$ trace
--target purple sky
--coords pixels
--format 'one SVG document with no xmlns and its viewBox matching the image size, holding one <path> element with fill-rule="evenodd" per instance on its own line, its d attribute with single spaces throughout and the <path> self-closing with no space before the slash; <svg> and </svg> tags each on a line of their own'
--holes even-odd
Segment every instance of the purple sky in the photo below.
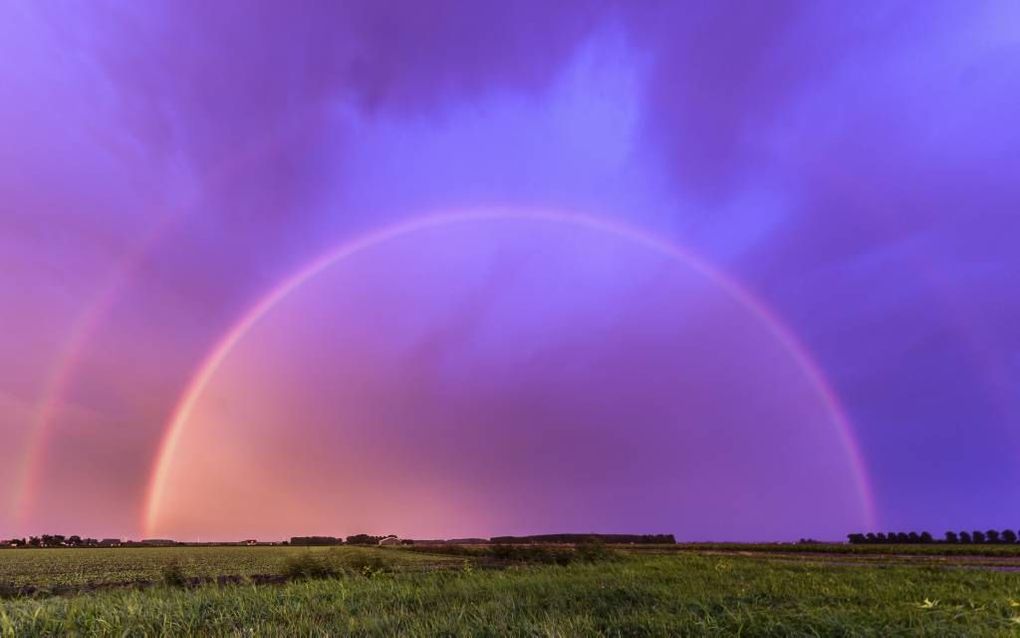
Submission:
<svg viewBox="0 0 1020 638">
<path fill-rule="evenodd" d="M 831 538 L 868 526 L 868 500 L 873 500 L 877 530 L 1016 527 L 1020 491 L 1020 134 L 1020 6 L 1016 2 L 843 3 L 803 2 L 407 2 L 72 4 L 14 1 L 0 9 L 0 536 L 44 532 L 126 536 L 385 532 L 458 535 L 581 530 L 671 532 L 688 539 Z M 505 211 L 496 217 L 400 232 L 329 264 L 268 309 L 213 369 L 205 364 L 257 303 L 320 256 L 402 223 L 461 212 Z M 165 471 L 161 510 L 153 513 L 150 492 L 164 437 L 191 393 L 195 403 Z M 276 512 L 271 525 L 252 513 L 262 505 Z M 855 474 L 854 443 L 865 472 Z"/>
</svg>

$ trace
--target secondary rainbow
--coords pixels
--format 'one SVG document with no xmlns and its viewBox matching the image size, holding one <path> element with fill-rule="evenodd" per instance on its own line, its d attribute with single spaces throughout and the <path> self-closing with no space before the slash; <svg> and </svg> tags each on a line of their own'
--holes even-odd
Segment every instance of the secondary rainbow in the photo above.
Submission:
<svg viewBox="0 0 1020 638">
<path fill-rule="evenodd" d="M 39 500 L 39 485 L 42 475 L 45 455 L 50 443 L 56 417 L 64 403 L 66 392 L 93 336 L 152 248 L 179 225 L 192 216 L 202 201 L 201 195 L 197 192 L 178 209 L 168 212 L 112 272 L 105 284 L 75 320 L 68 338 L 45 386 L 30 429 L 23 462 L 16 476 L 14 515 L 16 520 L 24 526 L 30 518 L 31 510 Z M 225 160 L 206 171 L 204 180 L 207 191 L 217 184 L 225 184 L 243 174 L 246 167 L 271 153 L 289 138 L 299 133 L 301 128 L 287 132 L 271 132 L 242 146 Z"/>
</svg>

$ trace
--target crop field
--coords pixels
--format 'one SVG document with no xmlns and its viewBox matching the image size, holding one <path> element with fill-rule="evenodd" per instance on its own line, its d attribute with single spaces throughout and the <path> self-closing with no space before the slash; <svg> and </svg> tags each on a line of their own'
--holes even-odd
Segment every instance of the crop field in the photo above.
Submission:
<svg viewBox="0 0 1020 638">
<path fill-rule="evenodd" d="M 818 554 L 804 553 L 793 559 L 778 560 L 752 552 L 620 548 L 588 554 L 569 548 L 499 552 L 473 547 L 463 556 L 442 548 L 409 551 L 399 548 L 191 547 L 185 548 L 0 550 L 0 583 L 8 583 L 8 595 L 0 601 L 0 636 L 87 635 L 526 635 L 561 636 L 620 635 L 1020 636 L 1020 574 L 1006 569 L 930 564 L 924 556 L 916 563 L 838 563 Z M 31 595 L 13 585 L 37 587 Z"/>
<path fill-rule="evenodd" d="M 43 593 L 56 589 L 87 590 L 93 587 L 156 582 L 162 580 L 168 570 L 174 569 L 186 578 L 211 579 L 226 577 L 241 579 L 284 574 L 290 558 L 309 556 L 327 558 L 340 566 L 359 566 L 370 562 L 383 564 L 390 571 L 423 570 L 462 562 L 450 557 L 356 547 L 303 547 L 269 546 L 243 547 L 221 546 L 217 547 L 175 547 L 8 550 L 0 552 L 0 585 L 16 588 L 33 587 Z"/>
<path fill-rule="evenodd" d="M 819 553 L 869 555 L 965 556 L 1013 557 L 1020 558 L 1020 544 L 947 544 L 943 543 L 923 544 L 859 544 L 815 543 L 799 544 L 761 543 L 681 543 L 659 548 L 675 551 L 735 551 L 797 553 Z"/>
</svg>

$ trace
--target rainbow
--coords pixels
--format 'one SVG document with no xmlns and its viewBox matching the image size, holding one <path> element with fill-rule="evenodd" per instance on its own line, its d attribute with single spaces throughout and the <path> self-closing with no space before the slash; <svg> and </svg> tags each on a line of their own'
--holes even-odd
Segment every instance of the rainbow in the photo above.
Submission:
<svg viewBox="0 0 1020 638">
<path fill-rule="evenodd" d="M 44 388 L 42 399 L 37 405 L 28 438 L 23 463 L 16 477 L 16 499 L 14 507 L 16 520 L 23 524 L 29 519 L 32 507 L 36 501 L 45 451 L 49 444 L 54 422 L 64 402 L 64 397 L 72 381 L 74 372 L 84 356 L 87 344 L 116 300 L 118 294 L 129 278 L 141 256 L 154 239 L 150 238 L 143 245 L 143 249 L 135 252 L 117 269 L 100 290 L 86 310 L 76 317 L 58 360 Z"/>
<path fill-rule="evenodd" d="M 197 192 L 177 210 L 167 213 L 142 240 L 122 261 L 72 325 L 70 333 L 45 385 L 30 428 L 23 462 L 15 477 L 14 517 L 23 526 L 30 517 L 31 509 L 37 501 L 45 453 L 49 446 L 55 420 L 62 406 L 76 369 L 82 360 L 89 342 L 152 247 L 181 223 L 190 217 L 203 200 Z M 243 174 L 246 167 L 270 154 L 286 141 L 299 134 L 305 126 L 283 132 L 276 131 L 247 143 L 226 160 L 208 169 L 205 174 L 206 190 L 212 185 L 225 184 Z M 303 123 L 307 118 L 299 118 Z"/>
<path fill-rule="evenodd" d="M 254 325 L 280 302 L 306 282 L 329 267 L 360 252 L 399 237 L 428 229 L 458 224 L 486 222 L 500 220 L 527 220 L 574 225 L 611 234 L 683 263 L 707 278 L 755 316 L 789 354 L 822 398 L 837 428 L 841 443 L 848 455 L 869 528 L 875 528 L 877 519 L 875 503 L 868 473 L 848 417 L 837 396 L 812 356 L 770 308 L 739 284 L 690 252 L 667 240 L 640 229 L 616 222 L 576 213 L 487 209 L 479 211 L 449 212 L 413 218 L 372 232 L 344 243 L 317 258 L 280 283 L 250 308 L 216 344 L 200 365 L 181 397 L 166 427 L 155 457 L 143 506 L 142 528 L 150 535 L 156 532 L 156 525 L 163 500 L 168 471 L 182 433 L 199 398 L 223 362 Z"/>
</svg>

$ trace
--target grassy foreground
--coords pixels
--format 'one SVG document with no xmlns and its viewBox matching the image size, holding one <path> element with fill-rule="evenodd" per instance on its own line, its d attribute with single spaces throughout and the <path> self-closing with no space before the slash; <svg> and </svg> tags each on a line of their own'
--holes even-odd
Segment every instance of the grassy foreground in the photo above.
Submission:
<svg viewBox="0 0 1020 638">
<path fill-rule="evenodd" d="M 195 588 L 122 589 L 78 595 L 0 601 L 0 636 L 75 635 L 544 635 L 652 635 L 995 636 L 1020 634 L 1020 576 L 1010 572 L 917 567 L 837 566 L 816 562 L 782 564 L 745 557 L 703 556 L 683 553 L 667 555 L 633 554 L 613 561 L 562 566 L 521 566 L 498 570 L 475 569 L 469 560 L 456 570 L 378 573 L 369 577 L 351 574 L 331 579 L 295 581 L 282 585 L 206 585 Z"/>
</svg>

